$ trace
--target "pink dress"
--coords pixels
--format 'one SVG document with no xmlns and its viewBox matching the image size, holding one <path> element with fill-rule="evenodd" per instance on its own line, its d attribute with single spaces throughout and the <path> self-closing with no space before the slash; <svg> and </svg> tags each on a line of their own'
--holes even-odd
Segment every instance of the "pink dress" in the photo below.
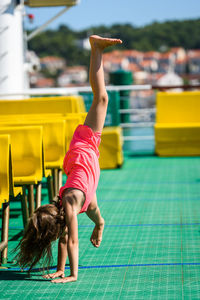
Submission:
<svg viewBox="0 0 200 300">
<path fill-rule="evenodd" d="M 65 189 L 70 188 L 75 188 L 81 190 L 85 195 L 85 201 L 80 213 L 86 212 L 91 201 L 95 194 L 97 187 L 99 179 L 100 173 L 99 160 L 99 152 L 98 148 L 101 141 L 101 132 L 95 132 L 89 127 L 85 125 L 79 125 L 76 129 L 73 136 L 69 149 L 65 156 L 63 166 L 65 172 L 67 176 L 67 180 L 64 186 L 60 188 L 59 195 L 62 200 L 62 194 Z"/>
</svg>

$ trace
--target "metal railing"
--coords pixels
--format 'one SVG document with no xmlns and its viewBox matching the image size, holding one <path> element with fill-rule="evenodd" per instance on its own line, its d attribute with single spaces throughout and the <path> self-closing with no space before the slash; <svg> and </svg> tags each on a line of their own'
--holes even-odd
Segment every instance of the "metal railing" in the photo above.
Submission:
<svg viewBox="0 0 200 300">
<path fill-rule="evenodd" d="M 134 108 L 134 96 L 127 96 L 129 99 L 129 108 L 125 109 L 121 108 L 119 111 L 120 115 L 129 115 L 129 122 L 121 122 L 120 125 L 123 130 L 123 139 L 125 143 L 135 143 L 143 141 L 154 141 L 154 134 L 153 129 L 155 121 L 156 108 L 155 105 L 152 107 L 142 107 Z M 82 87 L 58 88 L 34 88 L 24 91 L 23 95 L 28 97 L 31 96 L 35 96 L 62 95 L 74 95 L 78 94 L 82 92 L 92 92 L 91 87 L 89 86 L 80 86 Z M 184 90 L 196 89 L 200 89 L 200 83 L 195 85 L 171 86 L 140 85 L 112 86 L 113 85 L 106 86 L 107 91 L 116 91 L 120 92 L 124 91 L 135 92 L 155 90 L 159 90 L 163 91 L 171 89 L 175 89 L 180 88 Z M 4 97 L 12 96 L 18 96 L 18 94 L 0 94 L 0 99 Z M 146 134 L 145 130 L 141 131 L 141 130 L 146 128 L 147 129 L 151 129 L 151 134 Z M 119 101 L 127 100 L 127 98 L 123 96 Z"/>
</svg>

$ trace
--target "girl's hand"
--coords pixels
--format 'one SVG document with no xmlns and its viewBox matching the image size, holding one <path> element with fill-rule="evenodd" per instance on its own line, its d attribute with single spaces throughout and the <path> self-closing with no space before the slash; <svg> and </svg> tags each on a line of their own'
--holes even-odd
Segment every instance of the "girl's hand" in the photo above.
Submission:
<svg viewBox="0 0 200 300">
<path fill-rule="evenodd" d="M 50 282 L 55 283 L 60 283 L 73 282 L 77 280 L 77 277 L 75 276 L 69 276 L 62 278 L 53 280 Z"/>
<path fill-rule="evenodd" d="M 65 275 L 63 271 L 59 270 L 55 272 L 56 273 L 48 274 L 44 275 L 43 278 L 47 279 L 59 277 L 64 278 Z"/>
</svg>

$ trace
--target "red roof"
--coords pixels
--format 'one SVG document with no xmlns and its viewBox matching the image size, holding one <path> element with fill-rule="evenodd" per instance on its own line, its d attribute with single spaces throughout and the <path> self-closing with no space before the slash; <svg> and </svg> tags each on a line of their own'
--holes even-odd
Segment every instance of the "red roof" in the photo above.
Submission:
<svg viewBox="0 0 200 300">
<path fill-rule="evenodd" d="M 144 54 L 144 58 L 157 58 L 158 59 L 160 55 L 160 53 L 155 51 L 148 51 L 150 52 L 145 52 Z"/>
<path fill-rule="evenodd" d="M 87 67 L 85 66 L 70 66 L 72 67 L 68 67 L 63 71 L 67 73 L 79 72 L 83 71 L 87 71 Z"/>
<path fill-rule="evenodd" d="M 180 50 L 186 50 L 184 48 L 180 47 L 174 47 L 172 48 L 171 48 L 170 52 L 175 53 L 176 53 Z"/>
<path fill-rule="evenodd" d="M 112 57 L 122 57 L 122 52 L 117 50 L 114 50 L 114 51 L 106 53 L 103 54 L 103 58 L 104 60 L 109 59 Z"/>
<path fill-rule="evenodd" d="M 44 63 L 54 62 L 57 61 L 64 61 L 64 59 L 59 57 L 51 56 L 45 56 L 47 57 L 40 58 L 40 61 Z"/>
<path fill-rule="evenodd" d="M 178 64 L 183 64 L 188 62 L 188 57 L 185 58 L 180 60 L 181 59 L 176 60 L 175 63 Z"/>
<path fill-rule="evenodd" d="M 160 55 L 159 59 L 170 59 L 173 54 L 174 53 L 168 52 L 164 53 L 160 53 Z"/>
<path fill-rule="evenodd" d="M 198 50 L 189 50 L 188 53 L 188 57 L 191 58 L 200 58 L 200 49 L 196 49 Z"/>
<path fill-rule="evenodd" d="M 140 61 L 140 65 L 143 67 L 147 67 L 151 66 L 152 62 L 151 60 L 145 61 L 145 60 L 141 62 Z"/>
<path fill-rule="evenodd" d="M 51 78 L 39 78 L 37 81 L 36 86 L 41 88 L 46 87 L 53 87 L 55 84 L 54 80 Z"/>
<path fill-rule="evenodd" d="M 110 52 L 108 56 L 108 53 L 107 53 L 103 55 L 103 59 L 104 63 L 108 62 L 112 64 L 112 63 L 114 64 L 118 64 L 122 63 L 122 62 L 124 58 L 123 56 L 118 55 L 118 53 L 116 53 Z"/>
<path fill-rule="evenodd" d="M 133 72 L 137 72 L 141 71 L 141 69 L 137 64 L 133 63 L 129 63 L 128 67 L 128 71 L 129 70 Z"/>
<path fill-rule="evenodd" d="M 124 50 L 122 51 L 123 55 L 124 56 L 135 57 L 141 55 L 139 56 L 143 55 L 143 52 L 142 52 L 135 50 Z"/>
</svg>

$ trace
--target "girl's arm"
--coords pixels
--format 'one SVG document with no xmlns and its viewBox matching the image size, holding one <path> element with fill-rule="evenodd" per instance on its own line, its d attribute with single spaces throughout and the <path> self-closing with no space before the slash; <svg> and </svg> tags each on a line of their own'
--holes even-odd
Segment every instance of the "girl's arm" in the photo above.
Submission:
<svg viewBox="0 0 200 300">
<path fill-rule="evenodd" d="M 55 283 L 60 283 L 76 281 L 78 276 L 78 224 L 76 208 L 75 208 L 71 202 L 66 201 L 65 208 L 66 224 L 68 228 L 68 233 L 67 248 L 70 266 L 70 276 L 69 276 L 51 281 Z"/>
<path fill-rule="evenodd" d="M 69 231 L 67 247 L 71 273 L 70 276 L 74 278 L 76 280 L 78 276 L 78 224 L 77 215 L 75 211 L 71 216 L 70 220 L 68 224 L 68 233 Z"/>
<path fill-rule="evenodd" d="M 68 236 L 68 232 L 67 227 L 64 231 L 64 232 L 60 238 L 59 237 L 58 248 L 58 258 L 57 267 L 57 271 L 51 274 L 44 275 L 43 277 L 47 279 L 59 277 L 63 278 L 65 274 L 64 275 L 66 261 L 67 257 L 67 246 Z"/>
<path fill-rule="evenodd" d="M 58 244 L 58 257 L 57 268 L 57 272 L 62 272 L 63 278 L 64 276 L 65 266 L 68 253 L 67 252 L 67 246 L 68 236 L 68 232 L 67 227 L 64 232 L 60 238 Z"/>
</svg>

